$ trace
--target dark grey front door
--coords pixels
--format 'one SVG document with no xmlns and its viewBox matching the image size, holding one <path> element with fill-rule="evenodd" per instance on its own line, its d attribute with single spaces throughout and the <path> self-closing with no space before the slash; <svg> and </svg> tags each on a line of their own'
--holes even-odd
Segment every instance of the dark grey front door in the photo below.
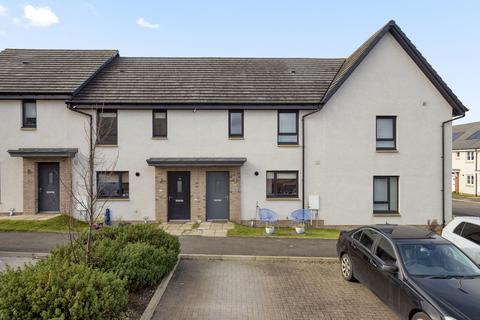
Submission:
<svg viewBox="0 0 480 320">
<path fill-rule="evenodd" d="M 190 220 L 190 172 L 177 172 L 173 171 L 168 173 L 168 220 Z"/>
<path fill-rule="evenodd" d="M 229 220 L 229 172 L 218 172 L 212 171 L 207 173 L 206 188 L 206 212 L 207 220 Z"/>
<path fill-rule="evenodd" d="M 47 211 L 59 211 L 59 163 L 38 163 L 38 212 Z"/>
</svg>

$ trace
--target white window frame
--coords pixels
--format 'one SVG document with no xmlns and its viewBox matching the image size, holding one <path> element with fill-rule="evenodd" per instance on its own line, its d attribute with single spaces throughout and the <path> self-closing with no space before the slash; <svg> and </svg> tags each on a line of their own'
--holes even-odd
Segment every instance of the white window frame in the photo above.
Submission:
<svg viewBox="0 0 480 320">
<path fill-rule="evenodd" d="M 467 154 L 467 161 L 474 161 L 475 157 L 475 152 L 473 151 L 468 151 Z"/>
<path fill-rule="evenodd" d="M 466 184 L 470 186 L 473 186 L 475 182 L 475 176 L 470 174 L 467 174 L 466 177 L 466 182 L 467 180 Z"/>
</svg>

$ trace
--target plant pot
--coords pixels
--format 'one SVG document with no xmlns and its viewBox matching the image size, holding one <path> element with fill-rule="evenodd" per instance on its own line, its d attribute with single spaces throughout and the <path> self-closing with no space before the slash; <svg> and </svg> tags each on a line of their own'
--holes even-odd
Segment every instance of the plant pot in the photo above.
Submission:
<svg viewBox="0 0 480 320">
<path fill-rule="evenodd" d="M 305 230 L 305 227 L 295 227 L 295 230 L 297 234 L 304 234 Z"/>
<path fill-rule="evenodd" d="M 266 234 L 273 234 L 274 232 L 274 227 L 272 226 L 268 227 L 265 227 L 265 230 Z"/>
</svg>

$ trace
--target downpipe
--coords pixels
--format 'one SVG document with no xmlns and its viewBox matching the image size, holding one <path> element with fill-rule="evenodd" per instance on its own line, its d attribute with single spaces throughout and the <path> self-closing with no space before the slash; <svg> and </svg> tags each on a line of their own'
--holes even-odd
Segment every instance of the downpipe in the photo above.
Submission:
<svg viewBox="0 0 480 320">
<path fill-rule="evenodd" d="M 445 155 L 445 125 L 461 118 L 465 117 L 465 114 L 464 114 L 457 117 L 450 119 L 446 121 L 442 122 L 442 186 L 441 190 L 442 194 L 442 227 L 445 227 L 446 223 L 445 210 L 445 188 L 446 190 L 445 181 L 445 172 L 446 168 Z"/>
</svg>

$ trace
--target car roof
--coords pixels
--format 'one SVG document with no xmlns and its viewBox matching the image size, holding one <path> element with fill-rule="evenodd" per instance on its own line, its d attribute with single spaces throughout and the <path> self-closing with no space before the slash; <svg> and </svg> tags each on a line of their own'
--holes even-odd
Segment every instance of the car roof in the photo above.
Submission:
<svg viewBox="0 0 480 320">
<path fill-rule="evenodd" d="M 480 217 L 472 216 L 458 216 L 454 218 L 455 221 L 459 223 L 462 222 L 468 222 L 473 224 L 480 225 Z"/>
<path fill-rule="evenodd" d="M 422 228 L 411 226 L 400 225 L 390 224 L 380 224 L 376 225 L 367 226 L 378 231 L 387 237 L 393 240 L 406 239 L 436 239 L 440 238 L 436 233 L 430 230 Z"/>
</svg>

